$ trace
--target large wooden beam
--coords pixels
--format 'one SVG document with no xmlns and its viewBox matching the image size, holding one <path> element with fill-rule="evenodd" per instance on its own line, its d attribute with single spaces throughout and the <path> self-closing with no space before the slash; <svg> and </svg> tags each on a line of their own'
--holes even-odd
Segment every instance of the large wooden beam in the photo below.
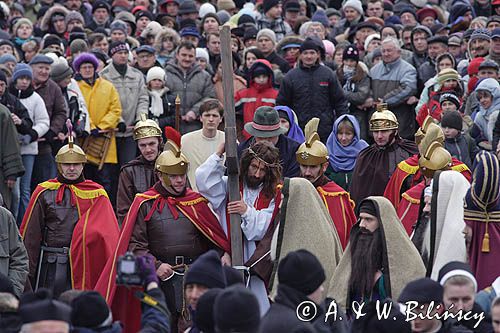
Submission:
<svg viewBox="0 0 500 333">
<path fill-rule="evenodd" d="M 239 171 L 239 161 L 237 151 L 236 116 L 235 115 L 233 77 L 233 62 L 231 48 L 231 39 L 229 26 L 223 26 L 220 34 L 221 44 L 221 56 L 224 98 L 225 137 L 226 164 L 228 176 L 228 193 L 230 202 L 240 200 Z M 241 226 L 241 218 L 239 214 L 230 214 L 231 248 L 232 266 L 239 266 L 243 265 L 243 246 Z"/>
</svg>

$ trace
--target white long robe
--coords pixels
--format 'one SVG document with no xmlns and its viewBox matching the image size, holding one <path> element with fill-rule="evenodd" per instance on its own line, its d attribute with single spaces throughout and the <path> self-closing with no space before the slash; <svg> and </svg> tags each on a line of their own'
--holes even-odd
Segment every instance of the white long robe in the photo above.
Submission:
<svg viewBox="0 0 500 333">
<path fill-rule="evenodd" d="M 216 154 L 212 154 L 196 171 L 196 183 L 200 194 L 207 198 L 218 216 L 220 223 L 227 236 L 227 224 L 226 211 L 228 194 L 227 191 L 227 185 L 228 177 L 224 176 L 225 170 L 223 163 L 223 159 Z M 242 221 L 241 226 L 244 241 L 243 254 L 245 263 L 253 254 L 256 248 L 256 242 L 262 240 L 268 228 L 271 221 L 275 205 L 274 198 L 266 209 L 256 210 L 255 206 L 262 187 L 255 189 L 250 189 L 243 183 L 243 194 L 242 198 L 248 207 L 246 212 L 241 217 Z M 263 281 L 257 276 L 253 275 L 250 280 L 249 287 L 255 294 L 259 301 L 261 315 L 265 314 L 270 306 L 265 285 Z"/>
</svg>

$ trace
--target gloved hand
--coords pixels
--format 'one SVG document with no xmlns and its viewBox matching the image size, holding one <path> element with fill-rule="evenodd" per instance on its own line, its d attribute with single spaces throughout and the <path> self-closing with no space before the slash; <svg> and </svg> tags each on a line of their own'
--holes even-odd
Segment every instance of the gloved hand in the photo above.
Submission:
<svg viewBox="0 0 500 333">
<path fill-rule="evenodd" d="M 101 134 L 98 132 L 101 130 L 97 127 L 93 129 L 92 129 L 90 133 L 91 136 L 97 137 Z"/>
<path fill-rule="evenodd" d="M 121 133 L 125 133 L 127 128 L 126 124 L 124 123 L 126 122 L 120 122 L 117 126 L 119 132 Z"/>
<path fill-rule="evenodd" d="M 20 135 L 18 136 L 20 145 L 22 146 L 29 145 L 27 144 L 31 143 L 31 136 L 28 134 L 24 135 Z"/>
<path fill-rule="evenodd" d="M 159 283 L 159 280 L 156 271 L 154 257 L 150 254 L 146 254 L 146 255 L 138 257 L 137 259 L 138 267 L 145 281 L 145 285 L 146 287 L 149 283 L 154 282 Z"/>
<path fill-rule="evenodd" d="M 46 140 L 46 142 L 51 143 L 52 143 L 57 135 L 56 134 L 56 133 L 51 130 L 50 130 L 43 136 Z"/>
<path fill-rule="evenodd" d="M 29 134 L 30 136 L 30 142 L 33 142 L 37 140 L 39 136 L 37 131 L 36 131 L 33 129 L 31 129 Z"/>
</svg>

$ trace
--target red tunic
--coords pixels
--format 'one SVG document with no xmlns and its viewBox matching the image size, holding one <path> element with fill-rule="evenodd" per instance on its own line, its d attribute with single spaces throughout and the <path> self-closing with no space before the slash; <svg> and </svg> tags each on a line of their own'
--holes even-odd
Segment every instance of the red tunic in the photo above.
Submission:
<svg viewBox="0 0 500 333">
<path fill-rule="evenodd" d="M 384 191 L 384 197 L 390 200 L 394 207 L 398 210 L 398 207 L 401 200 L 401 193 L 404 183 L 408 176 L 414 176 L 410 184 L 410 188 L 416 185 L 422 180 L 422 176 L 419 170 L 418 163 L 419 155 L 414 155 L 409 158 L 399 163 L 395 171 L 391 177 Z M 452 170 L 459 172 L 470 182 L 472 178 L 472 174 L 468 167 L 463 163 L 455 158 L 452 158 Z"/>
<path fill-rule="evenodd" d="M 417 222 L 418 218 L 420 203 L 422 192 L 425 188 L 425 182 L 423 181 L 404 193 L 403 192 L 402 198 L 397 210 L 397 214 L 403 225 L 408 235 L 410 236 L 413 230 L 413 225 Z"/>
<path fill-rule="evenodd" d="M 78 220 L 73 230 L 70 248 L 71 279 L 73 289 L 86 290 L 94 289 L 107 260 L 111 258 L 115 247 L 118 241 L 119 231 L 117 220 L 106 192 L 101 185 L 89 180 L 70 185 L 61 183 L 56 179 L 52 179 L 38 185 L 32 195 L 21 225 L 20 232 L 23 238 L 28 234 L 32 234 L 30 230 L 40 229 L 40 221 L 37 221 L 32 213 L 38 199 L 43 192 L 49 190 L 57 191 L 56 204 L 62 201 L 65 189 L 69 189 L 71 194 L 71 200 L 73 207 L 78 210 Z"/>
<path fill-rule="evenodd" d="M 139 331 L 141 309 L 139 300 L 133 296 L 134 290 L 116 285 L 116 262 L 119 256 L 123 255 L 127 251 L 129 243 L 136 221 L 139 210 L 142 204 L 150 200 L 154 200 L 153 209 L 171 209 L 173 217 L 178 216 L 178 211 L 182 212 L 200 231 L 204 235 L 212 242 L 225 251 L 229 253 L 230 249 L 229 242 L 216 217 L 208 205 L 208 201 L 198 193 L 191 190 L 187 189 L 184 197 L 170 197 L 166 198 L 162 196 L 153 188 L 146 192 L 137 194 L 124 221 L 118 244 L 113 255 L 108 261 L 99 280 L 95 289 L 103 295 L 112 309 L 114 319 L 121 320 L 124 324 L 124 332 L 135 332 Z"/>
<path fill-rule="evenodd" d="M 334 182 L 332 180 L 323 186 L 318 186 L 317 190 L 325 205 L 332 219 L 341 242 L 342 248 L 345 249 L 349 240 L 350 231 L 352 226 L 356 223 L 356 217 L 354 213 L 354 201 L 351 200 L 349 193 Z"/>
</svg>

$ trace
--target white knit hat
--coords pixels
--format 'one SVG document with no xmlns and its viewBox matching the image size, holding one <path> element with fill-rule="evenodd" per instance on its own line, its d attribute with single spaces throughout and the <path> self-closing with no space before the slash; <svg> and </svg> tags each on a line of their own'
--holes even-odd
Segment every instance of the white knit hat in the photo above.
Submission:
<svg viewBox="0 0 500 333">
<path fill-rule="evenodd" d="M 276 44 L 276 35 L 274 31 L 270 29 L 266 28 L 264 29 L 262 29 L 258 32 L 256 40 L 257 39 L 258 41 L 260 37 L 263 36 L 267 37 L 268 38 L 275 44 Z"/>
<path fill-rule="evenodd" d="M 152 80 L 157 79 L 158 79 L 165 83 L 166 79 L 166 74 L 164 69 L 158 66 L 156 66 L 151 68 L 150 68 L 147 73 L 146 82 L 148 85 Z"/>
<path fill-rule="evenodd" d="M 216 10 L 214 6 L 210 3 L 205 3 L 201 5 L 199 9 L 199 16 L 200 18 L 204 18 L 208 13 L 216 13 Z"/>
<path fill-rule="evenodd" d="M 350 7 L 354 9 L 359 12 L 362 16 L 364 12 L 363 10 L 362 3 L 358 0 L 348 0 L 343 4 L 342 8 L 344 11 L 346 7 Z"/>
<path fill-rule="evenodd" d="M 364 45 L 364 49 L 366 50 L 371 42 L 372 40 L 376 39 L 381 40 L 380 34 L 376 33 L 375 33 L 366 37 Z"/>
<path fill-rule="evenodd" d="M 198 60 L 198 58 L 202 58 L 206 60 L 207 64 L 209 61 L 209 55 L 207 50 L 203 48 L 196 48 L 196 56 L 195 56 Z"/>
</svg>

